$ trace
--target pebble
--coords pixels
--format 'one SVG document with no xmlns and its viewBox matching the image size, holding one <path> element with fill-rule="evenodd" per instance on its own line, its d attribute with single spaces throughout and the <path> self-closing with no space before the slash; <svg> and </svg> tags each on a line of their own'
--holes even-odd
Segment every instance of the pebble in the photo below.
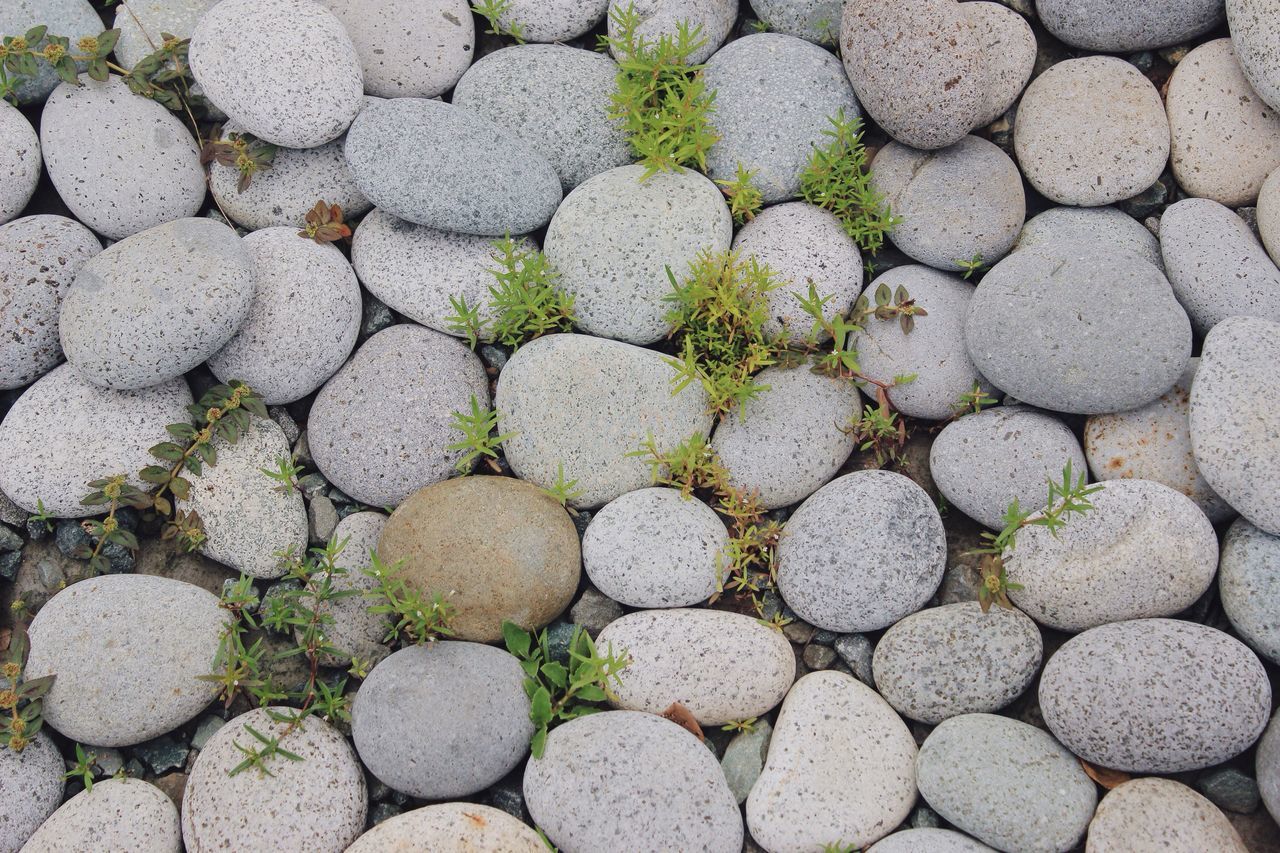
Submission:
<svg viewBox="0 0 1280 853">
<path fill-rule="evenodd" d="M 1238 519 L 1228 530 L 1222 544 L 1218 581 L 1222 606 L 1235 632 L 1259 654 L 1274 663 L 1280 663 L 1280 538 L 1261 531 L 1244 519 Z"/>
<path fill-rule="evenodd" d="M 290 723 L 273 721 L 267 711 L 287 714 L 291 708 L 257 708 L 234 718 L 213 735 L 195 761 L 185 788 L 181 809 L 182 835 L 188 853 L 205 853 L 209 851 L 306 850 L 316 853 L 340 853 L 360 835 L 366 822 L 367 802 L 365 775 L 355 754 L 343 735 L 317 716 L 310 716 L 286 735 Z M 259 744 L 247 730 L 251 727 L 268 738 L 279 737 L 281 746 L 301 757 L 300 762 L 277 756 L 264 759 L 268 776 L 255 767 L 229 775 L 246 758 L 239 746 L 255 749 Z"/>
<path fill-rule="evenodd" d="M 1254 743 L 1265 728 L 1270 710 L 1271 690 L 1261 663 L 1246 646 L 1223 632 L 1198 624 L 1167 619 L 1142 619 L 1102 625 L 1070 639 L 1050 657 L 1041 676 L 1039 691 L 1040 710 L 1050 731 L 1077 756 L 1095 765 L 1137 773 L 1174 773 L 1212 766 L 1238 755 Z"/>
<path fill-rule="evenodd" d="M 611 105 L 610 96 L 616 89 L 617 64 L 607 55 L 557 44 L 525 44 L 504 48 L 482 58 L 463 75 L 452 95 L 452 104 L 469 109 L 511 132 L 550 161 L 566 193 L 596 174 L 632 163 L 632 154 L 624 132 L 608 115 Z"/>
<path fill-rule="evenodd" d="M 55 673 L 57 677 L 42 703 L 45 722 L 65 737 L 88 745 L 121 746 L 135 745 L 174 729 L 198 715 L 217 694 L 217 685 L 198 679 L 212 671 L 226 617 L 215 596 L 191 584 L 158 577 L 129 574 L 113 574 L 83 580 L 64 589 L 51 598 L 30 624 L 31 649 L 25 672 L 27 679 Z"/>
<path fill-rule="evenodd" d="M 211 370 L 223 383 L 235 379 L 248 383 L 269 405 L 295 402 L 316 390 L 345 363 L 356 343 L 361 317 L 360 287 L 355 273 L 338 248 L 300 237 L 292 227 L 273 227 L 251 233 L 242 239 L 256 270 L 257 288 L 248 317 L 233 338 L 207 361 Z"/>
<path fill-rule="evenodd" d="M 536 831 L 520 820 L 496 808 L 478 804 L 457 802 L 420 807 L 379 822 L 348 848 L 345 853 L 383 853 L 394 850 L 409 850 L 503 851 L 507 853 L 545 853 L 546 848 Z"/>
<path fill-rule="evenodd" d="M 830 142 L 826 132 L 831 130 L 831 118 L 841 113 L 849 120 L 861 117 L 861 109 L 841 62 L 827 50 L 795 36 L 773 33 L 755 33 L 738 38 L 716 52 L 707 63 L 703 76 L 707 89 L 715 91 L 715 108 L 709 119 L 718 137 L 707 157 L 707 175 L 715 180 L 735 180 L 739 166 L 754 172 L 750 183 L 761 192 L 765 204 L 787 201 L 800 195 L 800 176 L 808 164 L 813 148 Z"/>
<path fill-rule="evenodd" d="M 343 546 L 338 565 L 345 569 L 345 573 L 333 575 L 333 588 L 341 592 L 354 591 L 358 594 L 318 603 L 317 609 L 332 616 L 333 621 L 326 626 L 326 640 L 342 652 L 341 656 L 332 656 L 332 664 L 346 666 L 354 657 L 376 665 L 390 651 L 382 644 L 390 626 L 386 615 L 369 612 L 370 601 L 364 595 L 377 587 L 377 580 L 364 573 L 372 564 L 370 554 L 374 549 L 388 517 L 378 512 L 360 511 L 339 520 L 332 537 Z"/>
<path fill-rule="evenodd" d="M 1093 208 L 1053 207 L 1026 221 L 1014 250 L 1042 248 L 1050 252 L 1068 255 L 1084 250 L 1092 252 L 1111 251 L 1132 253 L 1163 270 L 1163 259 L 1158 238 L 1133 217 L 1113 207 L 1106 206 Z"/>
<path fill-rule="evenodd" d="M 1036 5 L 1036 11 L 1045 28 L 1068 45 L 1092 51 L 1111 53 L 1130 53 L 1185 43 L 1215 28 L 1223 20 L 1222 3 L 1217 0 L 1180 0 L 1159 4 L 1135 0 L 1040 0 Z"/>
<path fill-rule="evenodd" d="M 1031 619 L 1019 611 L 997 607 L 984 614 L 977 602 L 962 602 L 923 610 L 904 618 L 888 629 L 876 647 L 873 660 L 875 688 L 898 712 L 911 719 L 934 725 L 961 714 L 995 711 L 1008 705 L 1028 688 L 1040 667 L 1043 645 L 1039 630 Z"/>
<path fill-rule="evenodd" d="M 932 827 L 922 827 L 895 832 L 868 848 L 866 853 L 915 853 L 926 850 L 934 853 L 994 853 L 993 849 L 957 831 Z"/>
<path fill-rule="evenodd" d="M 0 749 L 0 797 L 6 805 L 0 813 L 0 849 L 7 853 L 16 853 L 36 830 L 58 807 L 62 801 L 64 785 L 64 763 L 57 747 L 46 733 L 39 731 L 22 751 L 16 752 L 8 748 Z"/>
<path fill-rule="evenodd" d="M 1080 247 L 1058 254 L 1043 250 L 1014 252 L 986 274 L 971 300 L 965 326 L 969 353 L 978 371 L 997 387 L 1023 402 L 1060 412 L 1087 414 L 1111 413 L 1144 406 L 1170 390 L 1189 361 L 1192 340 L 1190 322 L 1161 271 L 1133 254 L 1100 252 Z"/>
<path fill-rule="evenodd" d="M 683 24 L 703 42 L 687 59 L 690 64 L 705 63 L 724 43 L 736 20 L 739 9 L 738 0 L 644 0 L 635 7 L 640 19 L 636 32 L 637 38 L 649 44 L 656 44 L 664 35 L 676 39 L 679 27 Z M 617 38 L 616 16 L 633 4 L 633 0 L 610 0 L 607 31 L 610 37 Z"/>
<path fill-rule="evenodd" d="M 976 289 L 960 278 L 919 264 L 895 267 L 869 283 L 863 293 L 869 305 L 875 306 L 876 291 L 883 285 L 895 293 L 902 287 L 927 314 L 915 317 L 912 332 L 903 332 L 898 318 L 868 318 L 853 338 L 862 375 L 893 386 L 886 392 L 892 407 L 905 416 L 942 421 L 954 416 L 958 402 L 977 385 L 989 396 L 996 392 L 971 361 L 965 338 L 965 322 Z M 860 383 L 861 391 L 875 403 L 878 389 L 869 383 Z M 897 382 L 898 377 L 915 376 L 908 382 Z"/>
<path fill-rule="evenodd" d="M 572 623 L 581 627 L 594 637 L 609 624 L 624 615 L 620 604 L 589 585 L 583 592 L 578 600 L 570 609 L 569 618 Z"/>
<path fill-rule="evenodd" d="M 199 365 L 226 345 L 250 316 L 256 288 L 255 264 L 247 246 L 230 227 L 206 218 L 183 218 L 150 228 L 105 249 L 84 264 L 62 302 L 59 335 L 67 359 L 81 376 L 94 384 L 113 389 L 143 389 L 171 380 Z"/>
<path fill-rule="evenodd" d="M 46 167 L 56 191 L 76 219 L 110 239 L 119 240 L 179 218 L 196 215 L 205 200 L 205 181 L 196 144 L 181 119 L 158 103 L 131 93 L 121 78 L 114 76 L 102 83 L 83 78 L 79 86 L 63 83 L 50 95 L 41 116 L 40 141 Z M 91 138 L 83 132 L 86 127 L 95 128 Z"/>
<path fill-rule="evenodd" d="M 773 729 L 767 720 L 757 720 L 749 729 L 736 734 L 726 747 L 721 762 L 721 767 L 731 790 L 740 806 L 745 801 L 763 769 Z"/>
<path fill-rule="evenodd" d="M 406 324 L 389 327 L 368 339 L 316 395 L 308 423 L 308 446 L 319 470 L 332 483 L 359 502 L 378 507 L 398 504 L 417 489 L 452 476 L 463 451 L 446 449 L 461 435 L 452 427 L 451 412 L 469 412 L 473 396 L 482 409 L 488 406 L 487 380 L 481 360 L 463 344 L 443 334 L 418 326 Z"/>
<path fill-rule="evenodd" d="M 1280 358 L 1280 323 L 1249 317 L 1231 317 L 1218 324 L 1205 339 L 1190 402 L 1190 429 L 1192 446 L 1199 469 L 1212 488 L 1253 524 L 1268 534 L 1280 536 L 1280 411 L 1273 404 L 1280 392 L 1280 379 L 1273 367 Z"/>
<path fill-rule="evenodd" d="M 761 504 L 768 510 L 799 503 L 831 479 L 848 460 L 857 443 L 845 430 L 860 402 L 856 387 L 846 380 L 814 372 L 806 364 L 795 367 L 767 367 L 756 376 L 757 383 L 769 389 L 720 420 L 710 444 L 728 472 L 731 484 L 748 492 L 756 492 Z"/>
<path fill-rule="evenodd" d="M 1258 229 L 1262 240 L 1274 262 L 1280 263 L 1280 167 L 1270 174 L 1260 191 L 1256 211 Z"/>
<path fill-rule="evenodd" d="M 91 231 L 71 218 L 53 215 L 32 215 L 0 225 L 0 293 L 4 296 L 0 309 L 0 327 L 11 331 L 0 339 L 0 389 L 20 388 L 39 378 L 63 360 L 58 331 L 58 318 L 62 300 L 82 266 L 103 248 Z"/>
<path fill-rule="evenodd" d="M 814 43 L 826 45 L 837 43 L 843 4 L 842 0 L 750 0 L 751 7 L 763 22 L 767 24 L 769 30 L 805 39 Z"/>
<path fill-rule="evenodd" d="M 1226 12 L 1231 38 L 1243 71 L 1253 88 L 1273 109 L 1280 110 L 1280 66 L 1277 62 L 1280 50 L 1280 0 L 1226 0 Z"/>
<path fill-rule="evenodd" d="M 929 458 L 930 472 L 935 484 L 948 503 L 988 528 L 1001 529 L 1006 508 L 1014 499 L 1025 510 L 1044 506 L 1048 480 L 1060 481 L 1065 464 L 1070 464 L 1076 475 L 1086 470 L 1085 456 L 1071 430 L 1053 415 L 1027 406 L 1002 406 L 967 415 L 944 427 L 932 444 Z"/>
<path fill-rule="evenodd" d="M 66 36 L 73 47 L 81 37 L 99 35 L 104 29 L 101 18 L 88 0 L 12 0 L 0 7 L 0 33 L 14 36 L 23 34 L 37 25 L 47 25 L 49 34 Z M 39 104 L 59 85 L 59 78 L 47 63 L 39 62 L 35 76 L 22 80 L 14 89 L 20 105 Z"/>
<path fill-rule="evenodd" d="M 1267 810 L 1273 818 L 1280 815 L 1280 721 L 1280 714 L 1276 715 L 1268 726 L 1258 744 L 1256 754 L 1256 772 L 1261 798 Z"/>
<path fill-rule="evenodd" d="M 334 14 L 343 25 L 359 57 L 365 93 L 384 98 L 432 98 L 443 94 L 454 86 L 473 61 L 476 35 L 472 11 L 466 0 L 329 0 L 321 0 L 321 4 Z"/>
<path fill-rule="evenodd" d="M 522 787 L 530 815 L 554 846 L 566 851 L 621 850 L 650 853 L 673 850 L 697 850 L 709 853 L 739 853 L 743 842 L 742 819 L 733 795 L 712 752 L 681 726 L 655 715 L 632 711 L 609 711 L 576 718 L 550 731 L 543 757 L 527 762 Z"/>
<path fill-rule="evenodd" d="M 795 683 L 779 711 L 764 769 L 747 798 L 746 815 L 752 838 L 767 850 L 813 850 L 833 841 L 856 848 L 866 846 L 887 834 L 907 817 L 916 798 L 916 745 L 906 725 L 881 697 L 851 676 L 830 670 L 808 674 Z"/>
<path fill-rule="evenodd" d="M 1260 802 L 1259 789 L 1255 779 L 1235 767 L 1227 767 L 1207 771 L 1196 780 L 1196 788 L 1214 805 L 1224 810 L 1242 814 L 1250 814 L 1256 810 Z"/>
<path fill-rule="evenodd" d="M 776 553 L 778 587 L 785 601 L 800 617 L 818 627 L 839 632 L 860 632 L 881 629 L 920 609 L 937 589 L 945 569 L 946 543 L 942 523 L 928 493 L 903 475 L 881 470 L 864 470 L 838 477 L 805 500 L 786 523 Z"/>
<path fill-rule="evenodd" d="M 432 100 L 402 98 L 372 103 L 359 113 L 348 134 L 345 149 L 346 160 L 358 187 L 374 205 L 402 219 L 443 230 L 478 235 L 524 234 L 546 225 L 561 200 L 560 180 L 548 159 L 522 139 L 471 110 Z"/>
<path fill-rule="evenodd" d="M 1237 214 L 1215 201 L 1201 198 L 1189 198 L 1170 205 L 1161 220 L 1160 239 L 1167 273 L 1175 294 L 1186 310 L 1197 333 L 1204 334 L 1229 316 L 1247 315 L 1280 322 L 1280 272 L 1252 230 Z"/>
<path fill-rule="evenodd" d="M 377 553 L 385 567 L 402 562 L 401 575 L 411 587 L 428 595 L 443 594 L 456 611 L 449 627 L 457 639 L 492 642 L 502 639 L 502 623 L 509 620 L 531 632 L 547 625 L 568 607 L 578 587 L 581 561 L 578 534 L 568 513 L 538 487 L 510 477 L 472 476 L 451 479 L 425 487 L 411 495 L 391 514 L 378 540 Z"/>
<path fill-rule="evenodd" d="M 183 849 L 178 811 L 168 796 L 156 786 L 145 781 L 126 777 L 102 780 L 95 783 L 91 791 L 82 791 L 66 802 L 43 823 L 22 849 L 30 852 L 84 849 L 87 839 L 92 839 L 92 847 L 101 850 L 133 850 L 151 853 L 178 853 Z"/>
<path fill-rule="evenodd" d="M 8 222 L 17 216 L 30 200 L 40 179 L 42 162 L 39 139 L 34 129 L 24 115 L 6 101 L 0 108 L 0 223 Z"/>
<path fill-rule="evenodd" d="M 1197 467 L 1192 449 L 1188 414 L 1192 381 L 1199 366 L 1199 358 L 1192 358 L 1175 386 L 1155 401 L 1145 406 L 1125 412 L 1089 417 L 1085 423 L 1083 437 L 1090 470 L 1097 481 L 1105 481 L 1121 478 L 1133 478 L 1155 481 L 1189 496 L 1212 522 L 1224 521 L 1235 515 L 1230 506 L 1212 490 Z"/>
<path fill-rule="evenodd" d="M 498 18 L 500 26 L 509 31 L 513 24 L 519 27 L 522 39 L 527 42 L 565 42 L 585 34 L 594 28 L 605 16 L 609 6 L 609 0 L 510 0 Z"/>
<path fill-rule="evenodd" d="M 1059 204 L 1085 206 L 1104 205 L 1138 195 L 1158 179 L 1169 157 L 1170 131 L 1162 100 L 1154 85 L 1129 63 L 1115 57 L 1091 56 L 1059 62 L 1032 81 L 1021 98 L 1015 125 L 1015 152 L 1027 180 L 1040 193 Z"/>
<path fill-rule="evenodd" d="M 919 788 L 926 801 L 944 819 L 970 835 L 1001 850 L 1064 852 L 1073 848 L 1086 831 L 1097 801 L 1096 788 L 1073 755 L 1043 730 L 1007 717 L 976 713 L 951 718 L 934 729 L 922 745 L 916 763 Z"/>
<path fill-rule="evenodd" d="M 1087 848 L 1090 853 L 1116 853 L 1151 850 L 1220 851 L 1224 853 L 1247 853 L 1247 848 L 1227 817 L 1207 799 L 1179 782 L 1160 778 L 1137 778 L 1120 784 L 1104 796 L 1089 827 Z"/>
<path fill-rule="evenodd" d="M 630 165 L 609 170 L 584 181 L 565 198 L 549 224 L 543 248 L 549 261 L 560 274 L 559 288 L 574 297 L 575 325 L 585 332 L 638 345 L 652 344 L 668 335 L 670 303 L 663 300 L 673 290 L 667 269 L 680 281 L 688 274 L 688 267 L 702 251 L 718 252 L 730 248 L 733 234 L 732 220 L 720 190 L 709 179 L 692 170 L 657 173 L 642 181 L 644 166 Z"/>
<path fill-rule="evenodd" d="M 138 470 L 155 462 L 148 449 L 169 437 L 165 427 L 171 423 L 188 421 L 192 397 L 182 377 L 138 391 L 113 391 L 87 383 L 71 365 L 60 365 L 25 390 L 0 423 L 0 488 L 27 512 L 37 512 L 39 501 L 54 518 L 77 518 L 100 513 L 99 508 L 84 506 L 80 501 L 90 490 L 87 483 L 105 476 L 125 474 L 129 483 L 140 489 L 149 488 L 137 476 Z"/>
<path fill-rule="evenodd" d="M 594 585 L 609 598 L 631 607 L 689 607 L 709 599 L 717 590 L 723 556 L 729 544 L 729 534 L 723 521 L 708 505 L 675 489 L 654 487 L 627 492 L 605 505 L 593 516 L 582 538 L 582 557 L 585 570 Z"/>
<path fill-rule="evenodd" d="M 499 434 L 516 433 L 502 445 L 506 460 L 518 477 L 544 488 L 554 485 L 561 470 L 566 481 L 576 479 L 582 494 L 569 502 L 577 508 L 595 508 L 629 491 L 651 485 L 651 473 L 647 459 L 631 456 L 651 436 L 659 452 L 667 452 L 694 435 L 707 436 L 713 423 L 704 390 L 692 384 L 673 396 L 671 386 L 674 371 L 660 354 L 622 343 L 583 335 L 558 334 L 540 338 L 519 348 L 499 375 L 495 397 Z"/>
<path fill-rule="evenodd" d="M 834 647 L 841 659 L 849 668 L 857 679 L 866 685 L 874 687 L 873 668 L 873 644 L 866 636 L 859 634 L 846 634 L 838 637 L 834 642 Z"/>
<path fill-rule="evenodd" d="M 796 675 L 796 659 L 784 634 L 749 616 L 724 611 L 700 609 L 673 609 L 633 612 L 611 623 L 596 637 L 597 648 L 624 652 L 631 660 L 609 702 L 616 708 L 660 714 L 674 702 L 682 703 L 703 726 L 719 726 L 729 722 L 762 717 L 783 700 Z"/>
<path fill-rule="evenodd" d="M 1027 84 L 1037 63 L 1038 51 L 1036 36 L 1026 18 L 1009 8 L 1006 0 L 998 2 L 971 2 L 967 0 L 959 8 L 969 20 L 985 52 L 987 83 L 986 109 L 975 124 L 975 128 L 985 127 L 1000 119 L 1015 105 Z"/>
<path fill-rule="evenodd" d="M 130 0 L 127 6 L 118 6 L 112 26 L 121 32 L 114 52 L 121 66 L 131 69 L 161 46 L 161 33 L 168 33 L 179 39 L 190 38 L 200 19 L 219 0 Z"/>
<path fill-rule="evenodd" d="M 360 111 L 364 92 L 360 58 L 342 22 L 326 8 L 309 0 L 223 0 L 201 18 L 192 35 L 189 53 L 190 70 L 210 101 L 247 132 L 267 142 L 291 148 L 312 148 L 339 138 Z"/>
</svg>

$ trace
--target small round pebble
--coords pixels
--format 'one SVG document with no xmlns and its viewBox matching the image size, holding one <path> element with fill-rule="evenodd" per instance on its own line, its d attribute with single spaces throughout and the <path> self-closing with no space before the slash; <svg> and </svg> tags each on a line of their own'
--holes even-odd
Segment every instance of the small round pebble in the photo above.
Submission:
<svg viewBox="0 0 1280 853">
<path fill-rule="evenodd" d="M 1280 110 L 1280 63 L 1276 62 L 1280 54 L 1280 0 L 1226 0 L 1226 11 L 1231 38 L 1243 71 L 1253 88 L 1273 109 Z"/>
<path fill-rule="evenodd" d="M 1012 9 L 1006 2 L 965 1 L 960 6 L 976 32 L 985 52 L 987 83 L 986 109 L 973 126 L 979 128 L 991 124 L 1006 114 L 1019 99 L 1037 64 L 1038 50 L 1036 35 L 1025 17 Z"/>
<path fill-rule="evenodd" d="M 1067 44 L 1091 51 L 1110 53 L 1130 53 L 1184 43 L 1216 27 L 1223 20 L 1222 3 L 1218 0 L 1175 0 L 1171 2 L 1151 3 L 1146 0 L 1037 0 L 1036 13 L 1047 30 Z"/>
<path fill-rule="evenodd" d="M 1090 251 L 1109 250 L 1132 253 L 1163 270 L 1163 259 L 1158 238 L 1140 222 L 1117 208 L 1105 206 L 1092 208 L 1058 207 L 1051 208 L 1029 219 L 1020 233 L 1015 250 L 1042 248 L 1048 251 L 1068 255 L 1081 249 Z"/>
<path fill-rule="evenodd" d="M 639 21 L 635 31 L 636 38 L 651 45 L 656 43 L 664 36 L 676 40 L 681 25 L 686 25 L 690 33 L 698 33 L 697 41 L 702 42 L 686 60 L 692 64 L 705 63 L 721 46 L 729 34 L 738 15 L 739 7 L 737 0 L 643 0 L 638 5 L 631 0 L 609 0 L 608 36 L 618 39 L 620 15 L 634 5 Z M 585 0 L 592 4 L 596 0 Z"/>
<path fill-rule="evenodd" d="M 6 101 L 0 108 L 0 224 L 10 221 L 20 213 L 30 200 L 40 179 L 42 162 L 39 138 L 34 129 L 24 115 Z"/>
<path fill-rule="evenodd" d="M 341 21 L 358 55 L 363 72 L 364 91 L 371 95 L 386 98 L 432 98 L 443 94 L 456 84 L 473 60 L 476 35 L 472 11 L 466 0 L 320 0 L 322 4 Z"/>
<path fill-rule="evenodd" d="M 1264 533 L 1244 519 L 1238 519 L 1228 530 L 1222 544 L 1218 581 L 1222 606 L 1235 632 L 1257 652 L 1274 663 L 1280 663 L 1280 537 Z"/>
<path fill-rule="evenodd" d="M 386 853 L 390 851 L 436 850 L 442 853 L 464 853 L 468 851 L 503 851 L 507 853 L 544 853 L 547 849 L 537 832 L 517 818 L 499 809 L 480 804 L 457 802 L 419 807 L 384 820 L 363 834 L 344 853 Z"/>
<path fill-rule="evenodd" d="M 146 851 L 150 853 L 178 853 L 183 849 L 178 811 L 166 793 L 154 785 L 140 779 L 124 777 L 101 780 L 93 784 L 92 790 L 82 791 L 63 804 L 31 837 L 22 849 L 31 853 L 83 850 L 89 838 L 94 849 Z"/>
<path fill-rule="evenodd" d="M 20 752 L 6 747 L 0 750 L 0 797 L 6 805 L 0 811 L 0 849 L 6 853 L 15 853 L 37 829 L 61 804 L 64 790 L 64 762 L 56 746 L 47 733 L 38 732 Z"/>
<path fill-rule="evenodd" d="M 1247 853 L 1247 848 L 1225 814 L 1205 798 L 1190 788 L 1171 779 L 1149 777 L 1129 780 L 1112 789 L 1103 797 L 1089 826 L 1086 853 L 1156 853 L 1160 851 L 1220 851 L 1224 853 Z"/>
</svg>

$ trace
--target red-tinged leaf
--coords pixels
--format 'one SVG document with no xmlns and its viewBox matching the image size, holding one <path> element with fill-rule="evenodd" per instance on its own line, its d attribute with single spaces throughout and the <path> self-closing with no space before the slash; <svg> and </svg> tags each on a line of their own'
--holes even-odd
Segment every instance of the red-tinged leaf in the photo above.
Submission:
<svg viewBox="0 0 1280 853">
<path fill-rule="evenodd" d="M 701 741 L 705 741 L 705 737 L 700 726 L 691 711 L 679 702 L 674 702 L 659 715 L 678 724 L 693 734 Z"/>
<path fill-rule="evenodd" d="M 1125 772 L 1094 765 L 1082 760 L 1080 762 L 1086 774 L 1095 782 L 1107 790 L 1111 790 L 1132 779 L 1131 775 Z"/>
</svg>

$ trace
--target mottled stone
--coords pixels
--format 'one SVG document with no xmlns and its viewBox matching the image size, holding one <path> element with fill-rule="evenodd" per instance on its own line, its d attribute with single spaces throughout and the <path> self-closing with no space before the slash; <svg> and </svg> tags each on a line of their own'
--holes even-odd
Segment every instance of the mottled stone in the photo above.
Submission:
<svg viewBox="0 0 1280 853">
<path fill-rule="evenodd" d="M 1040 248 L 1050 252 L 1070 255 L 1082 249 L 1089 251 L 1110 250 L 1132 253 L 1163 270 L 1163 259 L 1158 238 L 1135 218 L 1114 207 L 1103 206 L 1089 208 L 1055 207 L 1038 214 L 1025 223 L 1014 250 Z"/>
<path fill-rule="evenodd" d="M 97 36 L 104 29 L 101 18 L 88 0 L 11 0 L 0 6 L 0 34 L 18 36 L 39 25 L 48 26 L 48 34 L 66 36 L 73 48 L 82 37 Z M 32 78 L 22 79 L 14 89 L 19 104 L 27 105 L 42 102 L 59 84 L 59 77 L 47 63 L 37 62 L 37 72 Z"/>
<path fill-rule="evenodd" d="M 34 853 L 41 851 L 71 851 L 83 849 L 89 838 L 94 849 L 146 851 L 150 853 L 180 853 L 182 845 L 178 811 L 168 796 L 156 786 L 142 780 L 124 777 L 95 782 L 91 791 L 82 791 L 64 804 L 44 822 L 22 849 Z"/>
<path fill-rule="evenodd" d="M 1092 51 L 1112 53 L 1129 53 L 1185 43 L 1217 26 L 1223 19 L 1221 0 L 1177 0 L 1173 2 L 1151 3 L 1144 0 L 1037 0 L 1036 12 L 1044 26 L 1055 36 L 1070 45 Z"/>
<path fill-rule="evenodd" d="M 189 39 L 200 19 L 207 10 L 216 4 L 219 0 L 131 0 L 125 5 L 117 6 L 113 26 L 121 31 L 114 53 L 121 65 L 131 69 L 140 61 L 160 48 L 161 33 L 168 33 L 179 39 Z"/>
<path fill-rule="evenodd" d="M 347 848 L 346 853 L 386 853 L 393 850 L 485 851 L 489 850 L 507 853 L 545 853 L 546 848 L 536 831 L 518 819 L 498 809 L 479 804 L 458 802 L 437 804 L 414 809 L 379 822 Z"/>
<path fill-rule="evenodd" d="M 976 2 L 965 0 L 960 6 L 976 32 L 985 54 L 987 84 L 986 109 L 975 124 L 975 128 L 985 127 L 1000 119 L 1015 105 L 1032 75 L 1038 59 L 1038 48 L 1036 36 L 1024 14 L 1034 16 L 1029 11 L 1019 10 L 1020 14 L 1009 7 L 1009 0 L 997 2 Z"/>
<path fill-rule="evenodd" d="M 1271 173 L 1260 191 L 1256 208 L 1257 226 L 1262 241 L 1273 261 L 1280 264 L 1280 167 Z"/>
<path fill-rule="evenodd" d="M 1280 721 L 1280 714 L 1277 714 L 1268 726 L 1258 744 L 1256 754 L 1256 773 L 1261 797 L 1266 808 L 1273 818 L 1280 815 Z"/>
<path fill-rule="evenodd" d="M 1244 519 L 1238 519 L 1228 530 L 1222 545 L 1218 578 L 1220 599 L 1224 610 L 1235 632 L 1258 653 L 1273 662 L 1280 663 L 1280 538 L 1261 531 Z"/>
<path fill-rule="evenodd" d="M 370 95 L 386 98 L 432 98 L 443 94 L 455 85 L 473 60 L 476 33 L 471 8 L 464 0 L 320 0 L 342 23 L 358 55 L 362 69 L 364 90 Z"/>
<path fill-rule="evenodd" d="M 338 564 L 347 571 L 332 578 L 333 588 L 341 592 L 352 590 L 358 594 L 317 603 L 316 610 L 333 616 L 333 621 L 326 628 L 326 640 L 342 652 L 341 657 L 334 655 L 333 665 L 347 666 L 353 657 L 375 664 L 388 654 L 388 648 L 381 643 L 386 639 L 390 625 L 387 615 L 370 612 L 371 601 L 364 595 L 377 587 L 377 580 L 365 572 L 372 564 L 371 552 L 375 549 L 387 518 L 379 512 L 364 511 L 345 516 L 338 523 L 333 537 L 344 546 Z"/>
<path fill-rule="evenodd" d="M 7 748 L 0 750 L 0 797 L 5 805 L 0 810 L 0 850 L 4 853 L 16 853 L 36 830 L 58 807 L 62 800 L 64 785 L 64 763 L 57 747 L 46 733 L 38 732 L 20 752 Z"/>
<path fill-rule="evenodd" d="M 636 37 L 652 45 L 665 36 L 675 39 L 681 25 L 687 25 L 690 32 L 697 32 L 703 43 L 687 58 L 690 63 L 703 63 L 721 47 L 733 26 L 739 10 L 737 0 L 643 0 L 639 4 L 629 0 L 609 0 L 608 35 L 617 39 L 616 14 L 633 5 L 641 20 L 635 31 Z M 597 0 L 584 0 L 584 3 L 595 3 Z"/>
<path fill-rule="evenodd" d="M 19 214 L 31 198 L 40 179 L 42 162 L 39 139 L 34 129 L 23 114 L 6 102 L 0 109 L 0 223 L 8 222 Z"/>
<path fill-rule="evenodd" d="M 1172 850 L 1201 851 L 1220 851 L 1224 853 L 1246 853 L 1248 849 L 1225 815 L 1209 801 L 1188 787 L 1170 779 L 1138 778 L 1120 784 L 1103 797 L 1089 826 L 1087 853 L 1153 853 Z"/>
<path fill-rule="evenodd" d="M 1280 110 L 1280 58 L 1280 0 L 1226 0 L 1226 11 L 1231 38 L 1244 74 L 1255 91 L 1274 109 Z"/>
<path fill-rule="evenodd" d="M 499 26 L 510 32 L 513 27 L 518 27 L 521 37 L 528 42 L 564 42 L 584 34 L 593 29 L 604 18 L 609 6 L 609 0 L 509 0 L 498 17 Z"/>
<path fill-rule="evenodd" d="M 843 0 L 751 0 L 750 5 L 761 21 L 768 25 L 769 30 L 806 39 L 817 44 L 834 44 L 838 39 Z"/>
<path fill-rule="evenodd" d="M 868 848 L 866 853 L 919 853 L 926 850 L 930 853 L 987 853 L 993 849 L 957 831 L 932 827 L 924 827 L 897 831 Z"/>
</svg>

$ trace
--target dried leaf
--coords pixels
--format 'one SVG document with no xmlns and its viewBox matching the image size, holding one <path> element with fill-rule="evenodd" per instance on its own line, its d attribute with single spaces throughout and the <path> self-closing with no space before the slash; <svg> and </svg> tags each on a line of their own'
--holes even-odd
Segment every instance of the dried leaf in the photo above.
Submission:
<svg viewBox="0 0 1280 853">
<path fill-rule="evenodd" d="M 1132 779 L 1131 775 L 1125 772 L 1094 765 L 1082 760 L 1080 762 L 1086 774 L 1093 780 L 1107 790 L 1111 790 Z"/>
<path fill-rule="evenodd" d="M 705 737 L 700 726 L 692 713 L 681 702 L 674 702 L 659 715 L 678 724 L 696 736 L 700 741 L 704 741 Z"/>
</svg>

